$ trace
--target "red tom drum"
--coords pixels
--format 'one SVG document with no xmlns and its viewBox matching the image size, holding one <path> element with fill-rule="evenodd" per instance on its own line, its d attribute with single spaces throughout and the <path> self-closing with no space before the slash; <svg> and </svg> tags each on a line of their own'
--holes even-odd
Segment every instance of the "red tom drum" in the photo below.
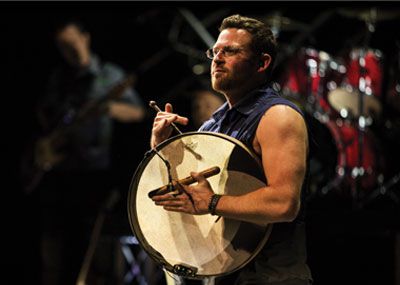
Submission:
<svg viewBox="0 0 400 285">
<path fill-rule="evenodd" d="M 351 51 L 345 60 L 347 72 L 346 76 L 339 88 L 333 90 L 329 93 L 328 98 L 330 105 L 345 118 L 348 116 L 357 118 L 361 116 L 377 116 L 381 113 L 382 81 L 383 68 L 382 65 L 382 53 L 378 50 L 356 48 Z M 361 110 L 360 100 L 362 99 L 364 108 Z"/>
<path fill-rule="evenodd" d="M 344 64 L 333 58 L 328 53 L 311 48 L 302 48 L 289 63 L 286 71 L 278 82 L 281 86 L 281 91 L 283 96 L 291 100 L 304 109 L 313 111 L 320 107 L 323 112 L 330 113 L 332 111 L 327 100 L 327 93 L 331 90 L 337 88 L 344 78 L 346 71 Z"/>
<path fill-rule="evenodd" d="M 379 177 L 383 172 L 383 167 L 384 163 L 377 139 L 370 131 L 364 131 L 362 138 L 362 156 L 360 161 L 359 133 L 358 129 L 348 121 L 339 120 L 330 120 L 326 122 L 321 122 L 313 118 L 306 116 L 310 131 L 310 187 L 311 193 L 320 192 L 324 194 L 331 190 L 348 192 L 356 188 L 356 180 L 360 178 L 360 185 L 364 191 L 369 191 L 373 189 L 377 186 Z"/>
</svg>

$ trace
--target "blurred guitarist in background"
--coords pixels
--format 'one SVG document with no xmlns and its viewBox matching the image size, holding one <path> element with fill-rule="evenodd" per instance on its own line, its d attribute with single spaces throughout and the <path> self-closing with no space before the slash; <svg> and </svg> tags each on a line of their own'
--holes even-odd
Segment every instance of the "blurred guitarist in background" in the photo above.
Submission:
<svg viewBox="0 0 400 285">
<path fill-rule="evenodd" d="M 39 120 L 44 134 L 36 143 L 33 158 L 38 175 L 28 191 L 32 191 L 32 185 L 40 185 L 42 237 L 42 258 L 43 264 L 42 285 L 75 284 L 89 243 L 90 236 L 98 211 L 107 204 L 113 187 L 110 153 L 114 122 L 141 122 L 145 117 L 142 101 L 132 86 L 132 78 L 126 76 L 118 66 L 101 60 L 98 56 L 92 53 L 90 47 L 91 36 L 81 23 L 76 21 L 65 22 L 56 29 L 55 41 L 65 62 L 50 77 L 47 93 L 39 104 Z"/>
</svg>

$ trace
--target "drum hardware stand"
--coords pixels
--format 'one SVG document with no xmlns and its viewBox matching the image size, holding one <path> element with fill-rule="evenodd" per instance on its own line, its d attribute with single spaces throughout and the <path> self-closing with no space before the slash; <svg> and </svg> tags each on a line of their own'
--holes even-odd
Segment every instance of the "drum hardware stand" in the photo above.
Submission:
<svg viewBox="0 0 400 285">
<path fill-rule="evenodd" d="M 321 58 L 321 53 L 320 51 L 319 56 L 319 57 L 321 61 L 319 65 L 319 67 L 316 71 L 318 72 L 319 80 L 316 96 L 312 96 L 315 102 L 314 103 L 314 117 L 318 120 L 323 123 L 327 123 L 329 120 L 329 115 L 328 113 L 324 111 L 321 105 L 321 101 L 323 98 L 323 87 L 326 82 L 325 81 L 327 67 L 329 59 L 330 58 Z"/>
<path fill-rule="evenodd" d="M 364 206 L 366 205 L 375 199 L 379 196 L 388 195 L 397 205 L 400 204 L 400 200 L 394 193 L 393 195 L 393 191 L 391 188 L 396 185 L 400 182 L 400 172 L 396 174 L 389 180 L 385 183 L 374 190 L 372 192 L 363 204 Z"/>
<path fill-rule="evenodd" d="M 321 188 L 321 193 L 324 195 L 328 194 L 331 190 L 337 188 L 342 182 L 345 177 L 345 170 L 342 168 L 336 170 L 336 176 L 334 180 L 328 183 L 328 184 Z"/>
<path fill-rule="evenodd" d="M 330 118 L 330 114 L 323 109 L 321 105 L 321 101 L 323 98 L 323 87 L 326 82 L 325 81 L 326 73 L 330 58 L 326 56 L 324 57 L 319 54 L 318 57 L 321 60 L 318 67 L 316 60 L 312 59 L 307 60 L 308 73 L 307 86 L 308 87 L 307 94 L 307 102 L 311 104 L 306 106 L 306 111 L 311 114 L 315 119 L 323 124 L 329 123 Z M 333 189 L 337 188 L 342 182 L 345 176 L 345 168 L 343 167 L 338 168 L 340 169 L 336 169 L 336 177 L 331 181 L 325 185 L 319 190 L 322 195 L 326 195 Z M 312 78 L 318 75 L 319 77 L 318 87 L 316 94 L 313 94 L 312 85 Z M 343 157 L 342 159 L 344 162 L 345 160 Z"/>
<path fill-rule="evenodd" d="M 306 63 L 306 64 L 308 68 L 307 87 L 307 103 L 309 103 L 312 105 L 307 104 L 307 106 L 305 106 L 307 112 L 312 113 L 315 111 L 317 105 L 318 108 L 318 101 L 313 95 L 312 84 L 313 80 L 312 79 L 316 76 L 318 71 L 317 69 L 318 65 L 315 59 L 308 59 Z M 318 98 L 318 93 L 316 97 Z"/>
<path fill-rule="evenodd" d="M 183 16 L 181 17 L 175 16 L 175 19 L 171 25 L 168 34 L 168 40 L 171 46 L 167 46 L 161 49 L 145 60 L 137 67 L 134 73 L 136 75 L 140 75 L 146 72 L 171 55 L 175 51 L 182 53 L 194 58 L 207 62 L 204 52 L 183 43 L 178 42 L 179 29 L 181 25 L 181 18 L 184 18 L 198 34 L 201 39 L 210 47 L 214 42 L 213 37 L 207 31 L 205 27 L 212 25 L 222 17 L 228 14 L 229 10 L 225 9 L 219 10 L 210 14 L 207 18 L 202 21 L 198 20 L 188 9 L 179 9 L 179 13 Z M 203 70 L 204 74 L 208 70 Z"/>
<path fill-rule="evenodd" d="M 351 174 L 355 179 L 355 189 L 352 189 L 352 193 L 354 200 L 356 204 L 360 202 L 360 196 L 361 182 L 362 178 L 365 174 L 365 170 L 363 167 L 363 156 L 364 136 L 367 119 L 364 115 L 364 96 L 366 96 L 366 57 L 368 50 L 368 45 L 371 39 L 371 35 L 375 30 L 375 24 L 376 10 L 372 9 L 369 17 L 365 19 L 365 23 L 367 27 L 367 31 L 365 39 L 363 48 L 361 48 L 360 55 L 358 60 L 359 68 L 359 84 L 358 88 L 359 94 L 358 101 L 359 105 L 357 125 L 358 145 L 358 165 L 351 170 Z"/>
<path fill-rule="evenodd" d="M 212 24 L 209 22 L 213 22 L 217 19 L 206 20 L 204 24 L 190 11 L 184 8 L 179 8 L 178 11 L 181 17 L 175 17 L 175 19 L 168 36 L 168 39 L 173 49 L 178 52 L 185 54 L 193 58 L 204 61 L 208 63 L 207 59 L 203 51 L 199 50 L 179 41 L 178 38 L 179 34 L 179 30 L 182 25 L 181 23 L 182 18 L 187 22 L 208 48 L 212 46 L 215 42 L 215 40 L 211 34 L 207 31 L 206 26 Z M 218 16 L 226 13 L 226 10 L 222 11 L 217 11 Z M 206 70 L 202 71 L 206 73 Z"/>
<path fill-rule="evenodd" d="M 361 180 L 364 174 L 363 163 L 363 149 L 364 141 L 365 123 L 365 119 L 363 114 L 364 108 L 365 76 L 365 50 L 361 50 L 361 55 L 359 61 L 360 71 L 359 88 L 359 115 L 357 123 L 358 148 L 358 162 L 357 166 L 351 170 L 351 174 L 355 179 L 356 184 L 355 185 L 355 189 L 352 189 L 352 194 L 357 204 L 359 201 L 359 194 L 361 186 Z"/>
<path fill-rule="evenodd" d="M 323 90 L 323 80 L 326 74 L 327 61 L 323 59 L 320 63 L 319 68 L 317 62 L 313 59 L 309 59 L 306 64 L 308 68 L 307 89 L 307 104 L 305 107 L 306 111 L 310 114 L 316 119 L 323 124 L 327 123 L 329 120 L 329 115 L 323 109 L 321 105 L 322 94 Z M 313 94 L 312 85 L 312 79 L 318 75 L 319 77 L 318 88 L 316 94 Z"/>
</svg>

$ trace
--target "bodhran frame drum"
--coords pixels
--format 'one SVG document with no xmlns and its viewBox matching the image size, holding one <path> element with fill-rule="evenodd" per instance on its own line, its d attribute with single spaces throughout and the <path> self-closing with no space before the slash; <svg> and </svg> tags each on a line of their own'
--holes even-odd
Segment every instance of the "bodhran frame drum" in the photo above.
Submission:
<svg viewBox="0 0 400 285">
<path fill-rule="evenodd" d="M 191 279 L 198 279 L 229 274 L 241 268 L 251 261 L 267 242 L 272 228 L 271 224 L 262 226 L 251 223 L 210 215 L 193 215 L 165 210 L 161 207 L 156 205 L 149 197 L 149 193 L 153 190 L 168 184 L 169 180 L 167 167 L 163 159 L 169 162 L 171 175 L 173 180 L 179 180 L 190 176 L 191 171 L 200 172 L 216 166 L 220 168 L 220 173 L 207 178 L 216 194 L 241 195 L 255 190 L 266 185 L 265 178 L 259 158 L 241 142 L 229 136 L 217 133 L 205 132 L 188 132 L 168 139 L 156 147 L 158 154 L 153 150 L 147 152 L 145 157 L 138 167 L 133 177 L 129 191 L 128 200 L 128 214 L 131 227 L 140 244 L 153 260 L 170 272 Z"/>
</svg>

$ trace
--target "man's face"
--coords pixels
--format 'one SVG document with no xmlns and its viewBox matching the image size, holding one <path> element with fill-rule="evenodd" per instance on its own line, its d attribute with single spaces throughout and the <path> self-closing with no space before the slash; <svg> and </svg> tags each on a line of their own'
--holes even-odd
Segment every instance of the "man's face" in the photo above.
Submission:
<svg viewBox="0 0 400 285">
<path fill-rule="evenodd" d="M 64 58 L 70 65 L 75 67 L 80 68 L 84 67 L 88 65 L 90 61 L 90 49 L 89 44 L 90 38 L 87 33 L 83 33 L 74 25 L 68 25 L 56 35 L 56 41 L 60 51 Z"/>
<path fill-rule="evenodd" d="M 211 81 L 213 89 L 222 93 L 239 88 L 253 78 L 258 68 L 254 55 L 250 48 L 251 38 L 252 37 L 250 33 L 242 29 L 230 28 L 222 31 L 219 36 L 213 48 L 215 55 L 211 67 Z"/>
</svg>

